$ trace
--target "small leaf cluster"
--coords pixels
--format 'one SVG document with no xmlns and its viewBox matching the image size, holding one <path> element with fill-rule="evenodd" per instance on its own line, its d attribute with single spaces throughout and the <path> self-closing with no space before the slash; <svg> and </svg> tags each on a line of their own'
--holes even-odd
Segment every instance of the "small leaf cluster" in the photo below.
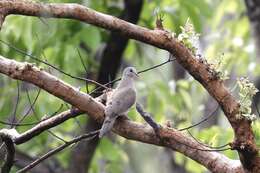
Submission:
<svg viewBox="0 0 260 173">
<path fill-rule="evenodd" d="M 217 76 L 218 79 L 225 80 L 229 78 L 228 75 L 227 69 L 226 71 L 225 69 L 225 65 L 226 65 L 224 61 L 224 54 L 220 54 L 222 55 L 216 57 L 216 58 L 213 59 L 215 60 L 210 60 L 210 65 L 211 69 L 212 69 L 216 72 Z"/>
<path fill-rule="evenodd" d="M 181 25 L 180 29 L 181 27 L 181 32 L 178 36 L 178 38 L 177 36 L 178 41 L 182 42 L 186 47 L 190 49 L 193 54 L 196 55 L 197 49 L 198 48 L 194 46 L 196 42 L 197 42 L 199 38 L 199 34 L 195 32 L 194 26 L 190 23 L 189 19 L 188 19 L 185 24 L 183 28 Z"/>
<path fill-rule="evenodd" d="M 253 121 L 256 119 L 256 115 L 255 114 L 251 114 L 252 110 L 251 109 L 252 99 L 255 94 L 259 91 L 254 85 L 254 84 L 250 82 L 248 78 L 247 78 L 241 77 L 243 78 L 239 78 L 237 81 L 239 88 L 239 95 L 240 111 L 238 115 L 238 118 L 242 118 L 243 117 L 251 121 Z"/>
</svg>

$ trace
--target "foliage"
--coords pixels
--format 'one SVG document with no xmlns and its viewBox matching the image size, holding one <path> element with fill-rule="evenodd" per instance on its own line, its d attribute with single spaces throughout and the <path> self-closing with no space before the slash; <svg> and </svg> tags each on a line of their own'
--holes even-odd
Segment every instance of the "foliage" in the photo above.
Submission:
<svg viewBox="0 0 260 173">
<path fill-rule="evenodd" d="M 195 32 L 195 30 L 193 26 L 190 22 L 189 19 L 188 19 L 185 24 L 183 28 L 181 25 L 181 32 L 178 36 L 178 38 L 177 36 L 178 41 L 182 42 L 186 47 L 190 49 L 193 54 L 196 55 L 197 50 L 197 46 L 196 48 L 195 44 L 198 43 L 199 38 L 199 34 Z"/>
<path fill-rule="evenodd" d="M 210 64 L 209 64 L 213 70 L 214 70 L 217 75 L 218 78 L 222 80 L 226 80 L 229 79 L 227 70 L 225 68 L 226 63 L 225 65 L 225 63 L 224 54 L 219 55 L 221 56 L 217 56 L 213 59 L 209 59 Z"/>
<path fill-rule="evenodd" d="M 238 81 L 238 85 L 240 90 L 239 94 L 240 100 L 239 98 L 240 108 L 240 113 L 238 116 L 238 118 L 242 118 L 243 117 L 247 118 L 247 119 L 252 121 L 256 120 L 256 116 L 255 114 L 251 114 L 252 110 L 251 111 L 251 106 L 253 97 L 259 90 L 255 87 L 253 83 L 252 83 L 246 78 L 240 78 Z"/>
</svg>

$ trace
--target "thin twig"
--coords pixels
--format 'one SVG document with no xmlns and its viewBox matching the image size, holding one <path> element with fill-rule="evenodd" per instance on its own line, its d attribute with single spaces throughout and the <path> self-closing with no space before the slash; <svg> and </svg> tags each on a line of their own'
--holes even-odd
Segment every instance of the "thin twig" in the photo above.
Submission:
<svg viewBox="0 0 260 173">
<path fill-rule="evenodd" d="M 159 64 L 143 70 L 139 71 L 138 74 L 140 74 L 151 70 L 155 68 L 157 68 L 164 65 L 168 63 L 176 60 L 176 58 L 173 58 L 169 57 L 167 61 L 164 62 Z M 103 85 L 106 86 L 116 83 L 114 82 L 117 82 L 121 80 L 121 78 L 120 78 L 113 80 Z M 102 88 L 100 87 L 98 87 L 96 88 L 89 93 L 90 94 L 94 93 L 100 89 Z"/>
<path fill-rule="evenodd" d="M 79 49 L 77 47 L 77 50 L 79 57 L 84 69 L 86 74 L 87 74 L 87 69 L 85 64 L 80 53 Z M 87 80 L 86 82 L 86 90 L 89 95 L 89 86 Z"/>
<path fill-rule="evenodd" d="M 199 125 L 211 118 L 212 118 L 214 114 L 218 111 L 219 107 L 219 105 L 217 105 L 214 110 L 213 112 L 212 110 L 212 112 L 208 114 L 208 116 L 203 119 L 197 123 L 196 123 L 192 125 L 181 129 L 177 129 L 177 130 L 182 131 L 190 129 Z M 236 83 L 235 83 L 231 90 L 231 92 L 232 90 L 233 92 L 236 87 Z"/>
<path fill-rule="evenodd" d="M 187 130 L 187 131 L 192 138 L 198 143 L 206 147 L 214 149 L 222 149 L 227 146 L 229 146 L 229 143 L 225 144 L 221 146 L 218 146 L 214 147 L 216 146 L 211 146 L 203 143 L 201 142 L 193 136 L 189 130 Z"/>
<path fill-rule="evenodd" d="M 176 60 L 176 58 L 171 59 L 173 58 L 169 58 L 168 60 L 162 63 L 151 67 L 140 71 L 137 73 L 140 74 L 146 72 L 159 67 L 162 66 L 163 66 L 163 65 Z"/>
<path fill-rule="evenodd" d="M 182 131 L 190 129 L 199 125 L 206 121 L 212 117 L 213 117 L 214 114 L 218 111 L 219 105 L 217 105 L 213 112 L 212 112 L 206 117 L 197 123 L 191 125 L 187 127 L 179 129 L 176 130 L 181 131 Z"/>
<path fill-rule="evenodd" d="M 47 119 L 41 120 L 43 121 L 32 128 L 22 133 L 19 137 L 15 139 L 15 144 L 18 145 L 26 142 L 36 136 L 49 129 L 58 125 L 71 118 L 73 118 L 83 113 L 82 111 L 78 110 L 68 110 L 52 117 L 48 117 Z"/>
<path fill-rule="evenodd" d="M 188 147 L 192 149 L 199 150 L 199 151 L 212 152 L 216 152 L 229 150 L 233 149 L 230 147 L 230 148 L 216 149 L 202 149 L 194 147 L 184 143 L 182 143 L 176 140 L 176 142 Z"/>
<path fill-rule="evenodd" d="M 140 105 L 142 104 L 136 103 L 136 108 L 139 113 L 145 120 L 154 130 L 156 134 L 161 140 L 163 143 L 163 138 L 161 137 L 159 133 L 157 133 L 160 127 L 152 118 L 149 113 L 148 113 L 144 111 L 142 106 Z M 194 147 L 184 143 L 178 142 L 180 141 L 175 140 L 176 142 L 186 146 L 190 148 L 202 151 L 214 152 L 215 151 L 223 151 L 231 149 L 231 148 L 215 149 L 203 149 Z M 211 148 L 209 147 L 204 145 L 202 146 L 206 147 Z M 196 141 L 198 142 L 197 139 Z"/>
<path fill-rule="evenodd" d="M 40 163 L 44 160 L 57 153 L 63 150 L 67 147 L 84 139 L 86 140 L 90 140 L 94 138 L 99 132 L 99 130 L 97 130 L 77 137 L 71 140 L 56 148 L 50 151 L 34 161 L 25 167 L 17 171 L 17 173 L 23 173 L 28 171 Z"/>
<path fill-rule="evenodd" d="M 65 143 L 66 143 L 68 142 L 61 137 L 57 135 L 53 132 L 51 130 L 47 130 L 47 132 L 53 136 L 55 138 Z"/>
<path fill-rule="evenodd" d="M 39 117 L 35 111 L 34 108 L 34 103 L 36 102 L 32 103 L 31 101 L 28 90 L 27 91 L 27 87 L 26 89 L 27 96 L 30 106 L 30 107 L 33 112 L 35 116 L 38 121 L 38 122 L 42 122 L 41 121 Z M 47 132 L 53 136 L 53 137 L 58 139 L 64 142 L 65 144 L 66 142 L 66 141 L 54 133 L 50 130 L 47 130 Z M 48 117 L 51 117 L 55 115 L 63 108 L 63 104 L 60 104 L 62 105 L 58 108 L 58 110 L 51 114 L 52 115 Z M 35 101 L 38 97 L 38 93 L 37 95 Z M 40 92 L 40 89 L 39 90 Z"/>
<path fill-rule="evenodd" d="M 39 88 L 36 96 L 32 103 L 31 102 L 30 97 L 28 91 L 27 87 L 26 89 L 25 87 L 27 97 L 29 102 L 30 106 L 28 110 L 22 117 L 18 122 L 19 123 L 21 123 L 27 116 L 32 110 L 34 112 L 33 108 L 40 94 L 41 90 L 40 88 Z"/>
<path fill-rule="evenodd" d="M 18 107 L 20 96 L 20 87 L 18 79 L 16 82 L 17 82 L 17 97 L 15 106 L 13 116 L 11 123 L 12 122 L 13 125 L 14 121 L 15 123 L 17 109 Z M 13 128 L 13 127 L 11 124 L 11 128 Z"/>
<path fill-rule="evenodd" d="M 136 103 L 136 109 L 138 112 L 143 118 L 154 130 L 156 133 L 159 129 L 160 127 L 161 126 L 157 124 L 153 119 L 151 115 L 147 112 L 145 112 L 141 104 L 140 103 Z"/>
<path fill-rule="evenodd" d="M 43 121 L 38 121 L 30 123 L 11 123 L 3 121 L 0 120 L 0 123 L 5 125 L 9 125 L 14 127 L 17 126 L 30 126 L 35 125 Z"/>
<path fill-rule="evenodd" d="M 41 40 L 36 32 L 35 31 L 35 35 L 37 39 L 40 46 L 41 52 L 42 57 L 44 58 L 46 62 L 48 62 L 47 59 L 46 55 L 45 55 L 43 47 L 41 43 Z"/>
<path fill-rule="evenodd" d="M 61 104 L 60 106 L 55 112 L 51 113 L 52 114 L 48 117 L 51 117 L 59 113 L 62 109 L 64 105 L 65 104 Z"/>
<path fill-rule="evenodd" d="M 38 114 L 33 113 L 37 116 L 37 118 L 39 121 L 28 123 L 11 123 L 0 120 L 0 123 L 5 125 L 16 126 L 29 126 L 36 125 L 44 121 L 49 119 L 53 116 L 57 114 L 61 110 L 63 105 L 62 105 L 58 108 L 59 109 L 46 118 L 41 120 L 40 119 L 37 115 Z"/>
<path fill-rule="evenodd" d="M 6 42 L 2 40 L 0 40 L 1 43 L 4 44 L 13 49 L 19 53 L 22 53 L 20 54 L 25 55 L 36 61 L 37 61 L 51 67 L 56 70 L 62 73 L 63 74 L 68 76 L 74 79 L 80 80 L 92 83 L 98 86 L 103 87 L 103 88 L 108 89 L 108 87 L 106 87 L 106 86 L 99 83 L 93 80 L 85 78 L 74 76 L 66 72 L 51 64 L 32 55 L 27 53 L 24 51 Z"/>
<path fill-rule="evenodd" d="M 67 142 L 67 141 L 63 139 L 50 130 L 48 128 L 47 132 L 55 138 L 59 139 L 60 140 L 65 143 Z M 61 110 L 63 108 L 63 104 L 61 104 L 59 108 L 47 118 L 47 119 L 58 114 Z M 37 118 L 39 119 L 38 115 Z M 36 113 L 35 115 L 37 115 Z"/>
</svg>

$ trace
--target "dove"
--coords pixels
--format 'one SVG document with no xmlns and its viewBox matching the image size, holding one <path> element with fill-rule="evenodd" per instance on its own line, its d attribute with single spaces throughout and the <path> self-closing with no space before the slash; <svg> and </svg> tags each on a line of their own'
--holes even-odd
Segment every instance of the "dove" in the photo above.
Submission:
<svg viewBox="0 0 260 173">
<path fill-rule="evenodd" d="M 113 92 L 111 96 L 108 98 L 107 103 L 105 107 L 105 119 L 99 133 L 99 138 L 101 138 L 112 129 L 113 126 L 117 117 L 121 116 L 126 114 L 131 107 L 135 104 L 136 100 L 136 91 L 134 83 L 138 76 L 136 69 L 133 67 L 128 67 L 124 69 L 121 81 Z"/>
</svg>

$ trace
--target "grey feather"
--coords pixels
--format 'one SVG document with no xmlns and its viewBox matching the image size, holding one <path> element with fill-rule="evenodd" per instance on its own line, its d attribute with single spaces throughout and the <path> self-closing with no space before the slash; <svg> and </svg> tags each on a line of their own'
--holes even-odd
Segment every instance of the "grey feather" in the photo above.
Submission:
<svg viewBox="0 0 260 173">
<path fill-rule="evenodd" d="M 113 126 L 116 119 L 116 116 L 112 117 L 109 117 L 107 116 L 104 121 L 101 129 L 100 130 L 99 134 L 99 138 L 102 138 L 105 134 L 111 130 Z"/>
<path fill-rule="evenodd" d="M 135 103 L 136 97 L 136 93 L 134 89 L 130 88 L 124 88 L 126 89 L 121 89 L 117 91 L 116 90 L 114 95 L 112 95 L 111 99 L 108 103 L 108 104 L 105 109 L 105 114 L 107 115 L 114 114 L 114 116 L 120 116 L 118 115 L 123 114 Z"/>
<path fill-rule="evenodd" d="M 100 138 L 104 136 L 105 134 L 111 130 L 117 117 L 123 115 L 128 112 L 129 109 L 135 104 L 136 98 L 136 92 L 134 84 L 137 74 L 136 70 L 132 67 L 129 67 L 124 70 L 122 79 L 117 88 L 113 91 L 112 96 L 109 97 L 105 108 L 105 115 L 106 117 L 102 126 L 99 136 Z"/>
</svg>

